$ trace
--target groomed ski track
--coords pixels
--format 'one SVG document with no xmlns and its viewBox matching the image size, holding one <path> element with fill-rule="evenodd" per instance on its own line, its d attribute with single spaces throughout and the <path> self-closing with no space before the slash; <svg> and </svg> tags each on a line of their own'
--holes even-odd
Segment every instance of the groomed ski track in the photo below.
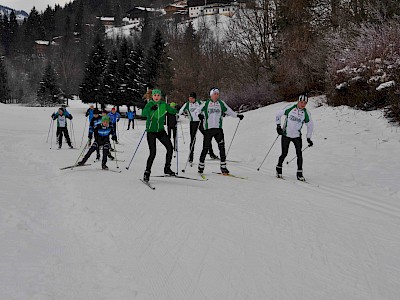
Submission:
<svg viewBox="0 0 400 300">
<path fill-rule="evenodd" d="M 142 178 L 148 151 L 145 137 L 129 170 L 125 169 L 144 130 L 144 121 L 136 121 L 135 130 L 126 131 L 121 120 L 119 125 L 121 145 L 115 147 L 124 153 L 117 153 L 121 173 L 103 172 L 94 166 L 60 171 L 60 167 L 74 164 L 80 151 L 52 151 L 46 142 L 52 108 L 32 108 L 0 104 L 0 230 L 1 238 L 0 299 L 91 299 L 95 300 L 156 299 L 261 299 L 363 299 L 398 299 L 400 292 L 400 200 L 399 169 L 400 130 L 382 117 L 382 112 L 362 112 L 343 107 L 334 108 L 316 105 L 322 98 L 313 98 L 308 106 L 315 122 L 314 147 L 304 152 L 304 175 L 310 184 L 296 181 L 296 160 L 282 170 L 286 180 L 276 179 L 274 168 L 280 153 L 279 139 L 259 173 L 256 169 L 276 137 L 274 115 L 286 103 L 280 103 L 254 111 L 245 113 L 229 154 L 230 158 L 242 163 L 227 163 L 230 173 L 249 178 L 244 181 L 211 173 L 219 171 L 219 161 L 206 161 L 205 171 L 208 181 L 202 182 L 164 178 L 150 178 L 157 190 L 151 190 L 137 179 Z M 69 111 L 73 114 L 77 147 L 81 141 L 86 106 L 72 101 Z M 179 171 L 183 168 L 187 158 L 189 145 L 189 121 L 181 117 L 186 144 L 179 137 Z M 158 142 L 157 155 L 151 174 L 162 174 L 165 157 L 165 149 Z M 230 143 L 238 119 L 224 118 L 226 145 Z M 195 178 L 197 166 L 188 167 L 183 175 Z M 202 138 L 199 133 L 194 157 L 199 157 Z M 287 159 L 293 158 L 294 149 L 292 144 Z M 108 166 L 116 170 L 116 163 L 108 160 Z M 178 137 L 183 133 L 178 125 Z M 176 160 L 171 166 L 176 171 Z"/>
</svg>

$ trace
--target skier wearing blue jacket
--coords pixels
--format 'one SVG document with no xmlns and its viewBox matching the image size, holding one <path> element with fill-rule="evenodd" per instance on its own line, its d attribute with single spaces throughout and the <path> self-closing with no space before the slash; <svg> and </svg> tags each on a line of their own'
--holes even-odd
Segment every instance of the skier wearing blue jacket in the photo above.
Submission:
<svg viewBox="0 0 400 300">
<path fill-rule="evenodd" d="M 116 136 L 117 130 L 117 122 L 119 122 L 121 115 L 120 117 L 120 113 L 117 112 L 115 107 L 114 106 L 109 114 L 108 112 L 108 115 L 110 119 L 110 124 L 114 129 L 115 133 L 112 138 L 115 142 L 116 143 L 118 144 L 117 135 Z"/>
<path fill-rule="evenodd" d="M 112 126 L 110 126 L 110 118 L 107 116 L 103 116 L 100 124 L 96 125 L 94 129 L 94 133 L 95 141 L 87 153 L 84 157 L 77 165 L 84 165 L 94 151 L 96 151 L 101 145 L 103 148 L 102 169 L 108 170 L 107 164 L 107 159 L 111 145 L 110 144 L 109 136 L 115 136 L 114 130 Z"/>
<path fill-rule="evenodd" d="M 86 111 L 85 116 L 89 118 L 88 119 L 89 123 L 90 123 L 94 115 L 94 105 L 90 105 L 89 109 Z"/>
<path fill-rule="evenodd" d="M 132 129 L 134 129 L 134 122 L 135 112 L 130 110 L 129 106 L 128 109 L 127 114 L 128 122 L 128 126 L 127 130 L 131 129 L 130 128 L 130 124 L 132 123 Z"/>
</svg>

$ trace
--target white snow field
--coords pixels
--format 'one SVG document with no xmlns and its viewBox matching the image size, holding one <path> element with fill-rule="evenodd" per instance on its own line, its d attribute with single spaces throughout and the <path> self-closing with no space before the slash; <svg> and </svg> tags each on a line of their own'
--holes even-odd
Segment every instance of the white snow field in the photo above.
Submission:
<svg viewBox="0 0 400 300">
<path fill-rule="evenodd" d="M 129 170 L 125 169 L 144 130 L 144 121 L 137 121 L 135 130 L 125 131 L 123 119 L 120 123 L 118 152 L 120 174 L 99 170 L 101 163 L 93 163 L 95 155 L 90 158 L 91 166 L 61 171 L 60 167 L 74 164 L 81 151 L 68 149 L 64 141 L 62 150 L 50 149 L 51 138 L 46 142 L 53 108 L 33 108 L 0 104 L 0 299 L 59 300 L 201 299 L 217 300 L 224 299 L 336 299 L 394 299 L 400 299 L 400 129 L 389 124 L 380 111 L 363 112 L 344 107 L 317 106 L 322 98 L 313 98 L 308 105 L 315 123 L 314 146 L 304 152 L 304 174 L 309 183 L 298 182 L 295 178 L 296 163 L 285 164 L 283 173 L 287 180 L 276 179 L 274 170 L 280 151 L 279 139 L 260 172 L 256 170 L 276 137 L 275 112 L 287 103 L 280 103 L 245 113 L 228 157 L 241 163 L 227 163 L 230 172 L 248 179 L 226 177 L 212 173 L 219 170 L 218 161 L 206 161 L 205 173 L 209 181 L 202 182 L 171 178 L 151 178 L 156 190 L 152 190 L 139 181 L 143 174 L 148 153 L 145 137 Z M 72 101 L 69 111 L 74 115 L 75 143 L 79 147 L 85 122 L 86 106 Z M 189 121 L 182 117 L 185 145 L 179 124 L 179 170 L 183 169 L 189 149 Z M 162 175 L 166 152 L 160 143 L 151 175 Z M 228 116 L 224 121 L 227 149 L 239 120 Z M 195 167 L 188 167 L 185 176 L 199 178 Z M 199 133 L 194 157 L 199 158 L 202 137 Z M 108 161 L 108 166 L 116 171 L 116 162 Z M 294 148 L 291 144 L 288 160 L 294 156 Z M 56 148 L 54 131 L 52 148 Z"/>
</svg>

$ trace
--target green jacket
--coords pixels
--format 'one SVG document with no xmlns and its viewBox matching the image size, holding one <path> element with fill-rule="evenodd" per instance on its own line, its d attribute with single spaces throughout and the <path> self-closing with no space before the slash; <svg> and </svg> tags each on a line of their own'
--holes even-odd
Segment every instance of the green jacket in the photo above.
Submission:
<svg viewBox="0 0 400 300">
<path fill-rule="evenodd" d="M 155 100 L 150 100 L 146 105 L 143 110 L 142 115 L 147 118 L 146 125 L 146 132 L 159 132 L 164 130 L 165 118 L 167 112 L 174 115 L 177 114 L 177 110 L 173 108 L 168 104 L 164 101 L 161 100 L 157 102 L 153 101 Z M 157 110 L 151 110 L 151 107 L 155 105 L 159 106 Z"/>
</svg>

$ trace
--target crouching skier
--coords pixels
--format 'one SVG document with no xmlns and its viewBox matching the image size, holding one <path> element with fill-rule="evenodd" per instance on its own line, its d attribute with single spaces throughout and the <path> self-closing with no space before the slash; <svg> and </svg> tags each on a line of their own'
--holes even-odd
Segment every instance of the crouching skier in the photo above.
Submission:
<svg viewBox="0 0 400 300">
<path fill-rule="evenodd" d="M 94 130 L 97 126 L 101 125 L 103 116 L 100 115 L 100 111 L 96 108 L 95 110 L 94 108 L 93 116 L 90 122 L 89 129 L 88 139 L 89 139 L 89 145 L 90 147 L 91 143 L 93 136 Z M 99 146 L 96 150 L 96 160 L 100 160 L 100 148 Z M 109 157 L 112 161 L 114 158 L 109 151 L 108 155 L 108 159 Z"/>
<path fill-rule="evenodd" d="M 107 158 L 109 154 L 110 147 L 110 142 L 109 137 L 110 135 L 115 136 L 114 128 L 110 124 L 110 118 L 107 116 L 103 116 L 100 124 L 97 125 L 94 129 L 94 136 L 95 140 L 87 153 L 84 157 L 77 165 L 84 165 L 94 151 L 96 151 L 101 145 L 103 148 L 102 169 L 108 170 L 107 164 Z"/>
</svg>

